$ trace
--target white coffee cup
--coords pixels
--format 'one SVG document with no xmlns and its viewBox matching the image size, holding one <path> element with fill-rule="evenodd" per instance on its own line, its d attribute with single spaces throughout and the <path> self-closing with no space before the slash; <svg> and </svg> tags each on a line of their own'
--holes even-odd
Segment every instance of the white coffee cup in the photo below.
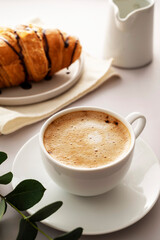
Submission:
<svg viewBox="0 0 160 240">
<path fill-rule="evenodd" d="M 39 136 L 39 142 L 44 166 L 50 176 L 56 184 L 66 191 L 76 195 L 85 196 L 93 196 L 105 193 L 115 187 L 123 178 L 126 174 L 130 166 L 133 155 L 135 144 L 136 139 L 140 134 L 144 128 L 146 123 L 146 119 L 141 113 L 135 112 L 131 113 L 125 118 L 114 112 L 113 111 L 95 107 L 78 107 L 74 108 L 70 108 L 59 112 L 50 117 L 43 125 L 40 131 Z M 129 149 L 123 156 L 123 157 L 110 163 L 106 165 L 95 168 L 78 168 L 71 166 L 65 165 L 59 161 L 55 160 L 51 156 L 46 150 L 43 142 L 44 136 L 45 131 L 50 124 L 56 119 L 66 114 L 71 113 L 76 111 L 91 111 L 102 112 L 110 115 L 114 117 L 123 123 L 127 128 L 130 134 L 131 138 L 131 143 Z M 132 122 L 138 121 L 135 127 L 132 126 Z"/>
</svg>

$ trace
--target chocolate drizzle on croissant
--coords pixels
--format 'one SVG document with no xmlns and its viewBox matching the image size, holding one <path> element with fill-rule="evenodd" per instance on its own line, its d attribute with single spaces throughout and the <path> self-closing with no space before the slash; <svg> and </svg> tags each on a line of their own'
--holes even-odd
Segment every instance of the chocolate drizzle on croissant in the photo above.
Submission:
<svg viewBox="0 0 160 240">
<path fill-rule="evenodd" d="M 64 39 L 63 33 L 59 30 L 58 30 L 61 36 L 64 43 L 64 47 L 67 48 L 69 45 L 69 36 L 65 38 L 67 39 Z"/>
<path fill-rule="evenodd" d="M 46 31 L 47 30 L 43 29 L 43 37 L 45 45 L 44 50 L 45 48 L 45 52 L 48 62 L 48 71 L 45 77 L 45 79 L 50 79 L 50 75 L 51 65 L 51 60 L 49 54 L 49 47 L 46 35 Z"/>
<path fill-rule="evenodd" d="M 28 74 L 24 59 L 24 58 L 21 45 L 20 44 L 20 38 L 16 31 L 14 31 L 15 37 L 17 41 L 18 46 L 20 50 L 20 53 L 19 51 L 18 55 L 21 61 L 21 63 L 23 67 L 25 75 L 25 81 L 29 80 L 28 79 Z"/>
<path fill-rule="evenodd" d="M 64 68 L 68 68 L 71 64 L 79 58 L 81 53 L 81 46 L 79 40 L 73 36 L 69 36 L 65 33 L 63 33 L 59 30 L 47 29 L 43 29 L 39 27 L 31 25 L 22 25 L 18 26 L 15 30 L 8 28 L 0 28 L 0 88 L 27 84 L 26 85 L 28 89 L 30 81 L 38 82 L 45 78 L 49 78 L 55 73 Z"/>
<path fill-rule="evenodd" d="M 78 40 L 76 40 L 73 50 L 71 57 L 70 66 L 72 64 L 75 53 L 78 43 Z"/>
</svg>

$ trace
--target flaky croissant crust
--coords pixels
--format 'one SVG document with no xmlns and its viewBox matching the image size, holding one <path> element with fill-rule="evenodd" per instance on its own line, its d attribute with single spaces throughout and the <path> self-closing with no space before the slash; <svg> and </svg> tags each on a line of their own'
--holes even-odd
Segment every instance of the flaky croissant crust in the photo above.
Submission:
<svg viewBox="0 0 160 240">
<path fill-rule="evenodd" d="M 81 51 L 82 48 L 78 39 L 72 36 L 69 36 L 57 29 L 44 29 L 34 25 L 30 24 L 28 25 L 21 25 L 15 28 L 17 29 L 4 28 L 0 28 L 0 88 L 16 86 L 25 83 L 32 81 L 36 82 L 40 81 L 45 78 L 49 78 L 56 72 L 64 68 L 68 67 L 75 61 L 80 57 Z"/>
</svg>

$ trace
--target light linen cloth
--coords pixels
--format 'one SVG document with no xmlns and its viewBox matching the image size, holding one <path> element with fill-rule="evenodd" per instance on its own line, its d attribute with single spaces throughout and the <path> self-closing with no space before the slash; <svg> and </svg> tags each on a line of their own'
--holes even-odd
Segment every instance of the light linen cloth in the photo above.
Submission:
<svg viewBox="0 0 160 240">
<path fill-rule="evenodd" d="M 99 87 L 103 83 L 113 76 L 118 75 L 111 67 L 112 59 L 105 60 L 94 58 L 88 55 L 89 54 L 84 54 L 84 69 L 79 81 L 71 88 L 66 92 L 52 99 L 39 103 L 29 105 L 21 106 L 0 106 L 0 134 L 8 134 L 13 132 L 25 126 L 39 121 L 51 115 L 73 102 Z"/>
</svg>

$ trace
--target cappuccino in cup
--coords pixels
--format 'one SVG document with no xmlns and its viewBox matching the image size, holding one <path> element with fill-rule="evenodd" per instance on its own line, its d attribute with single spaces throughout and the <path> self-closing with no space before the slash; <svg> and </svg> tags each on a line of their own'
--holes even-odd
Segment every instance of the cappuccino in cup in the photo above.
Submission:
<svg viewBox="0 0 160 240">
<path fill-rule="evenodd" d="M 142 114 L 138 112 L 131 113 L 125 118 L 118 114 L 110 110 L 96 107 L 84 106 L 70 108 L 59 112 L 50 117 L 43 125 L 39 134 L 39 141 L 42 161 L 47 172 L 53 181 L 62 189 L 70 193 L 82 196 L 95 196 L 106 192 L 117 186 L 126 174 L 132 161 L 136 140 L 143 130 L 145 126 L 146 120 Z M 131 125 L 136 122 L 136 125 Z"/>
<path fill-rule="evenodd" d="M 65 165 L 70 166 L 76 168 L 97 168 L 108 164 L 121 158 L 129 151 L 131 144 L 131 138 L 130 133 L 126 126 L 119 120 L 112 116 L 106 113 L 95 111 L 85 110 L 83 111 L 77 111 L 68 113 L 64 115 L 60 116 L 51 122 L 47 127 L 44 133 L 43 138 L 43 143 L 46 150 L 53 159 Z"/>
</svg>

